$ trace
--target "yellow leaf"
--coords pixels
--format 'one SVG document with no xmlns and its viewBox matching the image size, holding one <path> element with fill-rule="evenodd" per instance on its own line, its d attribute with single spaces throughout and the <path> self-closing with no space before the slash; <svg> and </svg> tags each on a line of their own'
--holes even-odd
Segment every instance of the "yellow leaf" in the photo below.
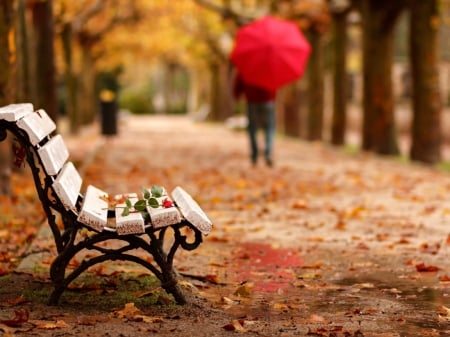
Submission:
<svg viewBox="0 0 450 337">
<path fill-rule="evenodd" d="M 136 307 L 134 303 L 126 303 L 123 309 L 122 310 L 114 311 L 113 314 L 115 317 L 122 318 L 127 318 L 131 319 L 136 315 L 141 313 L 139 309 Z"/>
<path fill-rule="evenodd" d="M 250 297 L 251 293 L 251 290 L 249 286 L 247 285 L 241 285 L 243 286 L 239 286 L 234 293 L 234 295 L 244 297 Z"/>
<path fill-rule="evenodd" d="M 54 321 L 34 320 L 29 320 L 29 324 L 30 323 L 34 325 L 38 328 L 41 329 L 51 329 L 64 328 L 68 328 L 69 326 L 65 321 L 61 320 Z"/>
<path fill-rule="evenodd" d="M 447 319 L 445 320 L 450 320 L 450 308 L 442 305 L 438 307 L 438 313 L 440 317 L 444 317 Z"/>
</svg>

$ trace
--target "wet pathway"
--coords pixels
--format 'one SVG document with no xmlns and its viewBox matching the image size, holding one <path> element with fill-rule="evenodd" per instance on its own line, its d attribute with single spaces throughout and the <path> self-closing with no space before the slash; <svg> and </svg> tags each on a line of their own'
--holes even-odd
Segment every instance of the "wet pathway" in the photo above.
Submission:
<svg viewBox="0 0 450 337">
<path fill-rule="evenodd" d="M 247 139 L 245 133 L 229 130 L 221 125 L 200 124 L 183 117 L 158 116 L 154 117 L 132 117 L 121 121 L 119 137 L 99 140 L 97 154 L 84 170 L 85 178 L 110 193 L 139 191 L 142 186 L 163 185 L 169 190 L 179 184 L 194 196 L 213 221 L 215 229 L 196 252 L 181 252 L 177 257 L 176 265 L 186 281 L 195 285 L 199 295 L 206 299 L 215 307 L 245 321 L 244 327 L 248 334 L 270 336 L 450 336 L 450 244 L 447 238 L 450 213 L 450 175 L 419 165 L 408 165 L 392 159 L 382 159 L 366 154 L 351 155 L 322 144 L 308 143 L 278 136 L 275 145 L 275 167 L 251 166 L 247 154 Z"/>
</svg>

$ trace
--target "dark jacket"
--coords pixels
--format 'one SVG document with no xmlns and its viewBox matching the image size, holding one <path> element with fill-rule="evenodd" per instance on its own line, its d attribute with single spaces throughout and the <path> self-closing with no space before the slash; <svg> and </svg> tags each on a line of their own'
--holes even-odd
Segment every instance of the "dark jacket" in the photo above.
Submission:
<svg viewBox="0 0 450 337">
<path fill-rule="evenodd" d="M 234 96 L 237 100 L 243 93 L 248 103 L 262 103 L 271 101 L 275 100 L 276 92 L 263 88 L 251 85 L 252 84 L 245 83 L 241 76 L 238 74 L 235 79 L 233 90 Z"/>
</svg>

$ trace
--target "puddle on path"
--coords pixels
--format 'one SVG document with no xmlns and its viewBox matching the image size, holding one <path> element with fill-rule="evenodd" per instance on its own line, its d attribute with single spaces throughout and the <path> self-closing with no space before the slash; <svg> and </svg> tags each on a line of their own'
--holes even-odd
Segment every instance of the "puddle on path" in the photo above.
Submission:
<svg viewBox="0 0 450 337">
<path fill-rule="evenodd" d="M 368 267 L 354 272 L 343 267 L 348 256 L 332 255 L 333 261 L 328 267 L 318 267 L 314 269 L 307 265 L 298 251 L 268 244 L 254 243 L 242 243 L 233 253 L 227 265 L 227 277 L 224 285 L 205 289 L 205 296 L 216 305 L 236 317 L 241 317 L 289 328 L 292 335 L 304 335 L 310 332 L 324 332 L 323 336 L 333 336 L 333 331 L 341 329 L 353 337 L 358 330 L 365 336 L 450 336 L 450 315 L 439 315 L 441 307 L 450 308 L 450 282 L 439 282 L 436 273 L 418 273 L 411 269 L 407 274 L 390 266 L 384 261 L 373 268 L 374 263 L 367 263 Z M 315 251 L 315 259 L 319 260 L 320 251 Z M 246 287 L 248 292 L 239 292 L 240 287 Z"/>
</svg>

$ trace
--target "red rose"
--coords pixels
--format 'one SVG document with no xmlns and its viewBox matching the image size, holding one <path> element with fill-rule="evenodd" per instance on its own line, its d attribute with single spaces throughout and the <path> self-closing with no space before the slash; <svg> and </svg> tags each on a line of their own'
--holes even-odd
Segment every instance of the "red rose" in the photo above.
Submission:
<svg viewBox="0 0 450 337">
<path fill-rule="evenodd" d="M 166 198 L 166 199 L 163 200 L 162 205 L 164 208 L 168 208 L 173 207 L 173 202 L 170 200 Z"/>
</svg>

